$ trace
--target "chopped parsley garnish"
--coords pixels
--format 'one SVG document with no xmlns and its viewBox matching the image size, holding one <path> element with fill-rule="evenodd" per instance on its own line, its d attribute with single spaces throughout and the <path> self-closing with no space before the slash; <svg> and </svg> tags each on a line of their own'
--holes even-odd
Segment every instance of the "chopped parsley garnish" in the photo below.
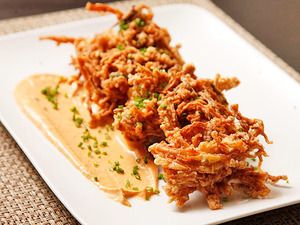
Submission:
<svg viewBox="0 0 300 225">
<path fill-rule="evenodd" d="M 101 151 L 98 149 L 97 149 L 93 152 L 97 155 L 101 154 Z"/>
<path fill-rule="evenodd" d="M 122 74 L 115 72 L 111 73 L 110 73 L 109 77 L 111 78 L 123 76 Z"/>
<path fill-rule="evenodd" d="M 94 181 L 96 182 L 100 181 L 98 179 L 98 177 L 94 177 Z"/>
<path fill-rule="evenodd" d="M 78 117 L 74 119 L 75 126 L 78 128 L 81 127 L 82 123 L 83 123 L 83 119 L 79 117 Z"/>
<path fill-rule="evenodd" d="M 161 100 L 161 97 L 159 93 L 156 92 L 153 94 L 154 96 L 158 101 Z"/>
<path fill-rule="evenodd" d="M 102 141 L 100 144 L 101 147 L 107 147 L 108 145 L 109 144 L 105 141 Z"/>
<path fill-rule="evenodd" d="M 152 188 L 154 187 L 146 187 L 145 191 L 146 189 L 146 200 L 150 200 L 149 199 L 152 194 L 158 194 L 161 192 L 157 189 Z"/>
<path fill-rule="evenodd" d="M 90 151 L 88 151 L 88 155 L 87 153 L 88 157 L 92 157 L 92 152 Z"/>
<path fill-rule="evenodd" d="M 72 120 L 73 120 L 76 127 L 79 128 L 80 128 L 83 122 L 83 119 L 77 115 L 79 115 L 79 113 L 76 107 L 74 106 L 69 110 L 74 113 L 73 114 Z"/>
<path fill-rule="evenodd" d="M 125 107 L 122 105 L 118 105 L 119 110 L 120 109 L 123 109 Z"/>
<path fill-rule="evenodd" d="M 88 129 L 86 129 L 81 137 L 83 141 L 83 142 L 87 142 L 91 139 L 95 139 L 96 138 L 92 137 Z"/>
<path fill-rule="evenodd" d="M 160 173 L 159 175 L 158 173 L 158 180 L 164 180 L 165 181 L 164 175 Z"/>
<path fill-rule="evenodd" d="M 94 167 L 97 167 L 95 168 L 99 167 L 99 164 L 98 163 L 94 163 Z"/>
<path fill-rule="evenodd" d="M 83 149 L 83 142 L 80 142 L 78 145 L 79 148 Z"/>
<path fill-rule="evenodd" d="M 134 105 L 139 109 L 145 108 L 146 106 L 145 102 L 144 101 L 145 99 L 139 96 L 135 96 L 134 99 Z"/>
<path fill-rule="evenodd" d="M 159 107 L 159 108 L 164 109 L 168 108 L 167 107 L 167 105 L 165 104 L 161 104 Z"/>
<path fill-rule="evenodd" d="M 133 167 L 132 174 L 130 175 L 133 175 L 137 180 L 141 180 L 141 177 L 138 171 L 139 169 L 139 168 L 137 165 Z"/>
<path fill-rule="evenodd" d="M 58 88 L 59 90 L 59 86 L 58 84 L 55 88 L 47 87 L 43 89 L 42 90 L 41 92 L 46 98 L 50 103 L 52 103 L 54 109 L 57 110 L 58 108 L 58 102 L 57 97 L 59 93 Z"/>
<path fill-rule="evenodd" d="M 256 158 L 251 158 L 252 161 L 256 161 Z"/>
<path fill-rule="evenodd" d="M 144 20 L 140 18 L 136 18 L 135 21 L 136 25 L 140 27 L 143 27 L 145 25 L 145 21 Z"/>
<path fill-rule="evenodd" d="M 75 114 L 79 114 L 79 113 L 76 107 L 74 106 L 69 110 Z"/>
<path fill-rule="evenodd" d="M 124 46 L 120 44 L 118 44 L 117 47 L 119 50 L 124 50 Z"/>
<path fill-rule="evenodd" d="M 158 194 L 161 192 L 159 190 L 155 189 L 152 187 L 146 187 L 146 192 L 151 193 Z"/>
<path fill-rule="evenodd" d="M 129 189 L 130 187 L 131 189 L 131 184 L 129 180 L 127 178 L 125 187 Z"/>
<path fill-rule="evenodd" d="M 124 170 L 120 167 L 120 164 L 117 160 L 115 163 L 114 161 L 113 171 L 117 172 L 119 174 L 124 174 Z"/>
<path fill-rule="evenodd" d="M 132 190 L 137 191 L 139 191 L 139 188 L 137 187 L 133 187 Z"/>
<path fill-rule="evenodd" d="M 101 154 L 106 156 L 107 154 L 107 152 L 101 152 L 103 153 Z"/>
<path fill-rule="evenodd" d="M 117 116 L 116 117 L 119 122 L 123 119 L 122 118 L 121 114 L 117 114 Z"/>
<path fill-rule="evenodd" d="M 122 19 L 119 23 L 119 26 L 121 30 L 127 30 L 129 27 L 128 23 L 127 23 L 123 20 Z"/>
<path fill-rule="evenodd" d="M 147 49 L 148 48 L 142 47 L 144 48 L 140 48 L 140 52 L 144 55 L 146 53 Z"/>
</svg>

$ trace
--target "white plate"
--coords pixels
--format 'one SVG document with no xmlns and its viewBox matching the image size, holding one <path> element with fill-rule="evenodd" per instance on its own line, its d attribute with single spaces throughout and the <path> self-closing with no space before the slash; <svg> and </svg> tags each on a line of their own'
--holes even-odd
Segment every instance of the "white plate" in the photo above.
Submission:
<svg viewBox="0 0 300 225">
<path fill-rule="evenodd" d="M 148 202 L 134 199 L 132 208 L 125 207 L 109 199 L 79 172 L 71 164 L 40 132 L 19 110 L 14 99 L 13 92 L 16 85 L 19 81 L 33 74 L 40 73 L 72 74 L 72 67 L 68 65 L 70 61 L 70 55 L 74 53 L 72 45 L 64 45 L 56 48 L 53 42 L 38 41 L 38 36 L 47 34 L 60 35 L 85 36 L 100 32 L 111 26 L 116 19 L 112 16 L 101 17 L 0 37 L 0 117 L 2 122 L 13 136 L 33 164 L 52 190 L 73 215 L 83 224 L 141 224 L 165 224 L 180 225 L 184 224 L 195 225 L 221 222 L 300 202 L 300 146 L 299 142 L 300 128 L 300 91 L 299 84 L 286 73 L 239 36 L 215 16 L 203 9 L 192 5 L 180 4 L 163 6 L 155 8 L 155 20 L 160 25 L 168 28 L 173 38 L 174 43 L 180 42 L 183 46 L 181 51 L 186 62 L 192 62 L 196 65 L 198 76 L 211 77 L 218 72 L 225 75 L 235 75 L 242 81 L 241 85 L 227 94 L 231 103 L 240 103 L 240 109 L 247 116 L 260 118 L 265 121 L 266 130 L 274 144 L 266 147 L 270 157 L 265 160 L 265 168 L 273 174 L 288 174 L 290 182 L 289 187 L 282 188 L 272 187 L 272 193 L 268 199 L 260 200 L 238 200 L 226 203 L 224 209 L 215 211 L 209 210 L 201 197 L 197 193 L 184 209 L 179 210 L 172 204 L 167 204 L 167 198 L 164 193 Z"/>
</svg>

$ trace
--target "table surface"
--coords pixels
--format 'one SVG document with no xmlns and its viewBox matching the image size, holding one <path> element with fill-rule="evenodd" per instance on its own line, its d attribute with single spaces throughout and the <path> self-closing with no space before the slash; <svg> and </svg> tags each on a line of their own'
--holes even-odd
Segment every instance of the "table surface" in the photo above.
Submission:
<svg viewBox="0 0 300 225">
<path fill-rule="evenodd" d="M 211 0 L 253 35 L 296 70 L 300 72 L 300 22 L 300 0 L 253 0 L 249 1 L 235 0 Z M 83 6 L 86 1 L 78 0 L 11 0 L 0 0 L 0 19 L 4 19 L 36 14 L 79 7 Z M 5 178 L 1 181 L 1 176 L 8 171 L 2 171 L 2 168 L 7 168 L 9 164 L 15 164 L 18 159 L 17 167 L 21 174 L 29 175 L 26 181 L 37 187 L 42 187 L 35 192 L 29 193 L 26 192 L 26 184 L 19 184 L 19 186 L 24 186 L 23 195 L 33 196 L 37 195 L 46 196 L 51 195 L 51 191 L 47 189 L 43 189 L 44 183 L 34 170 L 25 171 L 25 168 L 29 168 L 27 164 L 29 163 L 26 157 L 21 151 L 14 152 L 17 147 L 13 141 L 4 144 L 0 143 L 0 159 L 3 157 L 7 158 L 7 155 L 15 155 L 11 162 L 4 162 L 0 160 L 0 186 L 1 194 L 8 195 L 12 193 L 3 193 L 1 188 Z M 227 224 L 300 224 L 300 204 L 275 210 L 268 212 L 230 222 Z M 39 220 L 42 218 L 30 218 L 41 225 L 45 221 L 49 221 L 49 224 L 55 224 L 59 221 L 63 224 L 73 224 L 77 222 L 72 219 L 62 205 L 57 210 L 52 210 L 52 206 L 56 204 L 55 196 L 48 199 L 41 199 L 42 205 L 31 202 L 22 203 L 17 198 L 15 208 L 28 208 L 27 217 L 31 216 L 30 212 L 36 207 L 40 209 L 48 208 L 48 214 L 41 215 L 45 220 Z M 8 212 L 0 211 L 0 223 L 4 221 L 5 213 L 14 213 L 17 215 L 19 212 L 12 211 Z M 0 136 L 9 138 L 9 134 L 0 126 Z M 21 190 L 5 190 L 11 192 L 18 192 Z M 0 200 L 0 206 L 5 203 Z M 23 182 L 21 180 L 15 182 Z M 65 220 L 62 218 L 70 218 Z"/>
</svg>

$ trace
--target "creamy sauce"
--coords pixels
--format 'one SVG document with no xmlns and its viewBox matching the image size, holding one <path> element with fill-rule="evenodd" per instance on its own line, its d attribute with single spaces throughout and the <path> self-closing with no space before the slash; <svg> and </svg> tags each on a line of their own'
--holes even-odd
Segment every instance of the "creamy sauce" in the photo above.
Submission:
<svg viewBox="0 0 300 225">
<path fill-rule="evenodd" d="M 146 151 L 141 151 L 127 144 L 120 133 L 109 126 L 94 129 L 88 128 L 89 114 L 82 100 L 84 92 L 78 89 L 74 95 L 74 87 L 65 83 L 61 83 L 58 90 L 57 101 L 58 109 L 54 109 L 53 104 L 47 100 L 46 96 L 42 94 L 41 90 L 46 87 L 55 87 L 59 81 L 60 77 L 52 75 L 37 75 L 28 78 L 20 83 L 17 87 L 15 93 L 16 100 L 23 111 L 59 150 L 89 179 L 97 185 L 113 199 L 126 205 L 130 205 L 127 198 L 133 196 L 140 196 L 147 199 L 153 193 L 152 190 L 157 190 L 157 168 L 149 158 L 148 163 L 144 162 Z M 83 119 L 83 123 L 77 123 L 73 120 L 79 120 Z M 135 166 L 138 166 L 134 176 L 133 171 Z"/>
</svg>

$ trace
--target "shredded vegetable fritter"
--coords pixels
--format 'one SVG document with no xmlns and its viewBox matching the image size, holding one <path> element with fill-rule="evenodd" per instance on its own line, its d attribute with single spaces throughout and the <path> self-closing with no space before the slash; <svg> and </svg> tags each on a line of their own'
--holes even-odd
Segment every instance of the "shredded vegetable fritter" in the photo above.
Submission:
<svg viewBox="0 0 300 225">
<path fill-rule="evenodd" d="M 238 105 L 229 105 L 223 94 L 223 90 L 228 90 L 240 84 L 237 78 L 225 78 L 218 75 L 213 79 L 196 78 L 194 65 L 184 63 L 178 51 L 180 45 L 170 46 L 171 39 L 168 31 L 153 22 L 153 14 L 150 8 L 145 5 L 133 6 L 130 12 L 126 15 L 120 11 L 107 5 L 87 3 L 86 8 L 92 11 L 114 13 L 117 17 L 119 23 L 108 30 L 91 38 L 80 38 L 49 36 L 41 38 L 54 40 L 57 44 L 70 43 L 76 47 L 76 56 L 72 56 L 72 63 L 78 71 L 78 75 L 71 77 L 68 82 L 78 88 L 82 88 L 87 91 L 85 101 L 91 116 L 90 126 L 94 127 L 113 122 L 116 128 L 120 130 L 127 139 L 141 144 L 148 147 L 154 158 L 154 162 L 163 169 L 166 183 L 165 190 L 171 201 L 176 201 L 178 206 L 182 206 L 189 198 L 189 194 L 195 191 L 200 191 L 205 197 L 210 208 L 215 209 L 222 208 L 222 198 L 232 195 L 234 191 L 240 191 L 252 198 L 259 198 L 267 196 L 270 191 L 265 182 L 274 183 L 281 179 L 287 180 L 287 176 L 271 176 L 261 168 L 263 157 L 268 156 L 259 140 L 260 136 L 264 137 L 266 143 L 271 144 L 264 132 L 264 125 L 261 120 L 245 118 L 238 110 Z"/>
</svg>

